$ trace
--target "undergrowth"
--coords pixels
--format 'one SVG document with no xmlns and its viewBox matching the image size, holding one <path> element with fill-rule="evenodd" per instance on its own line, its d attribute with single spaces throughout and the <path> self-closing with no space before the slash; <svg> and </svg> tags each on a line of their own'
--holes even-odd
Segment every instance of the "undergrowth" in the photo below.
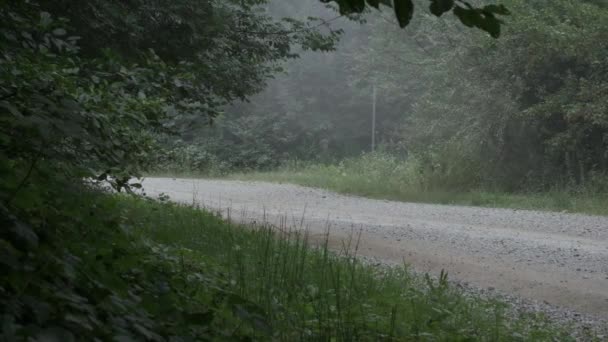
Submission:
<svg viewBox="0 0 608 342">
<path fill-rule="evenodd" d="M 509 318 L 504 303 L 468 296 L 448 284 L 445 274 L 437 280 L 413 277 L 405 267 L 372 267 L 349 255 L 330 252 L 326 246 L 310 247 L 304 234 L 279 235 L 270 227 L 244 227 L 230 224 L 213 214 L 196 208 L 122 195 L 109 195 L 78 188 L 46 187 L 23 190 L 11 205 L 18 207 L 28 204 L 18 216 L 3 215 L 4 230 L 0 240 L 2 246 L 0 296 L 3 341 L 30 340 L 72 341 L 79 340 L 149 341 L 230 340 L 339 340 L 510 341 L 567 339 L 567 335 L 540 317 Z"/>
<path fill-rule="evenodd" d="M 492 188 L 486 188 L 473 185 L 467 175 L 456 172 L 452 173 L 448 170 L 441 173 L 425 170 L 415 158 L 404 161 L 384 153 L 375 153 L 347 159 L 335 164 L 319 164 L 303 162 L 288 163 L 275 171 L 239 173 L 232 174 L 228 178 L 248 180 L 293 183 L 306 186 L 323 188 L 346 194 L 353 194 L 367 197 L 403 201 L 429 203 L 522 209 L 575 212 L 600 215 L 608 215 L 608 196 L 599 188 L 606 188 L 605 178 L 590 180 L 588 185 L 576 187 L 557 187 L 551 190 L 539 190 L 523 192 L 507 192 Z"/>
</svg>

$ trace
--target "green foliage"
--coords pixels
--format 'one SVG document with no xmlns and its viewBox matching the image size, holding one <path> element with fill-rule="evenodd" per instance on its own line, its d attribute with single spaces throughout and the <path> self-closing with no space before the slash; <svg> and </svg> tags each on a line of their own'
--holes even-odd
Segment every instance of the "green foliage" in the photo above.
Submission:
<svg viewBox="0 0 608 342">
<path fill-rule="evenodd" d="M 72 1 L 4 1 L 0 10 L 0 274 L 0 310 L 3 340 L 164 340 L 345 339 L 485 339 L 491 337 L 549 339 L 558 334 L 541 322 L 521 320 L 511 322 L 488 320 L 488 311 L 501 315 L 498 305 L 465 297 L 447 285 L 444 275 L 436 285 L 430 278 L 420 284 L 408 273 L 397 268 L 381 272 L 347 258 L 334 257 L 325 249 L 309 249 L 300 234 L 283 240 L 269 230 L 249 231 L 232 226 L 205 212 L 138 199 L 102 195 L 83 184 L 94 178 L 111 180 L 115 189 L 130 188 L 129 179 L 143 170 L 192 170 L 214 174 L 276 167 L 283 159 L 298 158 L 319 160 L 358 153 L 368 145 L 367 92 L 370 78 L 394 98 L 379 109 L 398 108 L 379 125 L 390 149 L 417 153 L 406 162 L 390 154 L 366 155 L 335 166 L 311 167 L 300 176 L 312 185 L 321 181 L 342 191 L 406 197 L 440 188 L 463 189 L 486 184 L 519 190 L 531 179 L 546 178 L 545 187 L 565 172 L 568 181 L 594 188 L 606 187 L 605 56 L 606 9 L 562 0 L 547 9 L 512 0 L 506 7 L 524 13 L 511 24 L 518 29 L 501 41 L 455 34 L 459 44 L 449 55 L 436 53 L 446 40 L 436 43 L 438 21 L 425 20 L 416 24 L 433 54 L 421 62 L 433 82 L 423 87 L 417 79 L 400 77 L 412 69 L 389 57 L 377 62 L 381 49 L 317 57 L 319 65 L 332 62 L 312 75 L 304 68 L 293 68 L 303 82 L 274 83 L 275 97 L 282 100 L 280 112 L 261 102 L 253 111 L 237 104 L 220 113 L 237 99 L 245 102 L 263 88 L 284 62 L 305 51 L 332 51 L 342 31 L 319 19 L 280 19 L 263 11 L 264 0 L 230 1 Z M 464 2 L 431 1 L 431 12 L 438 16 L 452 9 L 462 23 L 499 35 L 498 15 L 508 14 L 503 6 L 469 7 Z M 420 57 L 387 33 L 374 29 L 363 39 L 344 42 L 352 48 L 366 44 L 402 49 L 397 56 Z M 339 1 L 342 13 L 360 12 L 388 1 Z M 413 1 L 396 1 L 392 3 L 401 27 L 412 19 Z M 555 194 L 552 204 L 578 210 L 578 199 Z M 392 119 L 406 112 L 409 126 L 401 130 Z M 326 109 L 338 102 L 339 114 L 329 119 Z M 455 86 L 453 75 L 471 75 Z M 478 196 L 471 200 L 489 204 L 488 196 Z M 167 138 L 178 132 L 183 141 Z M 562 10 L 574 16 L 563 21 Z M 454 62 L 463 56 L 471 64 Z M 431 92 L 437 85 L 447 91 Z M 330 171 L 329 179 L 317 176 Z M 510 98 L 495 101 L 499 94 Z"/>
<path fill-rule="evenodd" d="M 606 52 L 608 8 L 591 3 L 566 0 L 541 2 L 531 5 L 526 1 L 510 0 L 502 4 L 513 13 L 500 40 L 492 39 L 479 32 L 463 31 L 459 18 L 425 15 L 412 22 L 407 36 L 385 19 L 372 14 L 364 14 L 365 24 L 335 21 L 336 27 L 345 31 L 339 50 L 330 55 L 303 55 L 300 61 L 286 65 L 287 73 L 270 82 L 266 91 L 253 97 L 251 103 L 238 103 L 227 107 L 215 126 L 198 129 L 182 136 L 189 159 L 217 160 L 214 167 L 179 163 L 180 147 L 171 148 L 173 156 L 156 165 L 169 172 L 190 171 L 215 174 L 238 171 L 267 170 L 291 159 L 327 162 L 355 156 L 370 149 L 371 129 L 372 87 L 377 89 L 376 138 L 389 152 L 400 157 L 414 154 L 429 178 L 445 191 L 460 191 L 479 188 L 502 192 L 572 190 L 577 187 L 586 192 L 608 172 L 606 110 Z M 297 13 L 306 12 L 304 5 L 282 3 L 271 8 Z M 435 12 L 451 10 L 461 2 L 435 1 L 431 3 Z M 495 13 L 506 13 L 505 7 L 489 5 L 485 10 Z"/>
<path fill-rule="evenodd" d="M 444 190 L 483 188 L 501 191 L 550 191 L 553 187 L 591 189 L 591 179 L 606 173 L 606 97 L 602 94 L 606 87 L 606 37 L 608 14 L 605 7 L 570 0 L 538 2 L 531 7 L 529 2 L 515 0 L 502 3 L 515 15 L 509 18 L 507 29 L 499 40 L 461 31 L 456 20 L 421 19 L 414 24 L 411 41 L 390 30 L 390 24 L 370 21 L 369 48 L 353 58 L 357 62 L 353 77 L 361 87 L 361 95 L 369 99 L 372 82 L 378 90 L 378 137 L 393 153 L 414 153 L 427 169 L 446 168 L 454 177 Z M 492 7 L 493 11 L 503 11 L 502 7 Z"/>
<path fill-rule="evenodd" d="M 464 4 L 467 7 L 455 6 L 453 11 L 455 16 L 466 26 L 471 27 L 476 27 L 489 33 L 492 37 L 496 38 L 500 37 L 502 21 L 496 19 L 496 15 L 509 15 L 510 13 L 504 5 L 487 5 L 481 8 L 474 8 L 468 4 Z"/>
<path fill-rule="evenodd" d="M 261 142 L 245 146 L 234 144 L 222 144 L 212 139 L 203 143 L 195 143 L 187 144 L 181 141 L 173 142 L 156 156 L 156 162 L 154 167 L 147 171 L 153 174 L 174 175 L 192 175 L 212 177 L 225 175 L 238 170 L 269 170 L 277 167 L 280 159 L 275 157 L 275 150 Z"/>
<path fill-rule="evenodd" d="M 422 338 L 447 340 L 501 336 L 508 340 L 512 337 L 525 336 L 538 340 L 567 339 L 567 335 L 541 319 L 519 318 L 506 319 L 503 304 L 466 295 L 448 284 L 445 273 L 438 279 L 413 277 L 404 267 L 373 267 L 354 259 L 354 244 L 340 255 L 329 252 L 325 240 L 315 240 L 284 227 L 281 235 L 269 226 L 239 227 L 227 223 L 215 215 L 196 208 L 174 205 L 137 197 L 102 194 L 97 189 L 68 183 L 55 182 L 36 187 L 33 183 L 18 194 L 13 201 L 14 215 L 1 206 L 3 230 L 0 235 L 0 315 L 3 319 L 2 340 L 122 340 L 174 341 L 209 340 L 361 340 Z"/>
<path fill-rule="evenodd" d="M 88 340 L 145 340 L 149 341 L 237 339 L 267 334 L 257 319 L 258 306 L 230 290 L 230 282 L 213 268 L 184 259 L 180 250 L 142 239 L 138 232 L 142 227 L 136 226 L 129 200 L 109 197 L 95 193 L 90 190 L 67 187 L 57 188 L 48 185 L 41 189 L 30 189 L 20 194 L 15 203 L 28 214 L 28 221 L 19 220 L 3 208 L 3 230 L 0 239 L 2 254 L 0 292 L 1 314 L 3 318 L 2 339 L 7 341 L 28 339 L 61 341 Z M 37 196 L 38 203 L 27 202 L 27 196 Z M 209 222 L 218 221 L 207 214 Z M 242 328 L 234 329 L 234 324 L 240 324 Z"/>
<path fill-rule="evenodd" d="M 477 132 L 465 133 L 461 131 L 471 129 L 460 124 L 460 137 L 474 137 L 478 142 L 480 160 L 488 160 L 490 169 L 485 171 L 486 177 L 502 179 L 507 188 L 527 187 L 526 177 L 545 187 L 556 182 L 585 184 L 590 172 L 606 172 L 605 152 L 606 148 L 604 119 L 606 114 L 605 96 L 600 95 L 606 86 L 605 78 L 606 70 L 606 50 L 600 46 L 606 41 L 600 32 L 604 32 L 606 28 L 590 27 L 584 22 L 592 22 L 601 25 L 607 24 L 608 12 L 591 5 L 567 1 L 555 2 L 534 8 L 532 14 L 524 14 L 528 9 L 525 3 L 514 1 L 509 6 L 519 13 L 510 24 L 514 28 L 498 42 L 485 42 L 489 53 L 470 52 L 470 56 L 482 62 L 472 69 L 478 72 L 469 82 L 472 91 L 462 90 L 458 96 L 476 97 L 488 104 L 483 111 L 470 105 L 474 101 L 448 109 L 442 120 L 451 120 L 456 111 L 463 111 L 464 122 L 474 122 L 484 125 Z M 563 14 L 568 12 L 568 20 L 563 20 Z M 489 101 L 501 95 L 500 101 Z M 522 183 L 507 184 L 515 180 Z"/>
<path fill-rule="evenodd" d="M 439 17 L 440 16 L 449 11 L 453 8 L 455 4 L 455 0 L 431 0 L 430 10 L 432 14 Z"/>
<path fill-rule="evenodd" d="M 395 12 L 396 17 L 400 27 L 404 27 L 409 24 L 413 16 L 414 8 L 414 4 L 412 0 L 394 0 L 393 5 Z"/>
<path fill-rule="evenodd" d="M 340 32 L 315 30 L 315 21 L 276 20 L 259 11 L 263 1 L 222 2 L 218 1 L 88 1 L 3 1 L 0 10 L 0 227 L 0 294 L 3 340 L 151 340 L 189 340 L 244 339 L 267 334 L 259 326 L 257 306 L 226 289 L 226 281 L 198 265 L 185 271 L 183 261 L 166 248 L 143 240 L 127 222 L 128 211 L 113 199 L 100 197 L 82 185 L 93 178 L 108 179 L 117 190 L 139 186 L 128 181 L 151 162 L 157 135 L 176 132 L 195 118 L 208 121 L 218 114 L 218 107 L 237 98 L 244 99 L 259 90 L 285 59 L 297 57 L 291 46 L 324 51 L 331 50 Z M 235 330 L 232 323 L 239 322 L 241 328 Z"/>
<path fill-rule="evenodd" d="M 144 132 L 140 132 L 145 121 L 153 125 L 159 117 L 160 102 L 156 100 L 143 101 L 140 96 L 152 87 L 146 85 L 156 74 L 146 67 L 123 68 L 110 58 L 93 62 L 83 60 L 78 57 L 77 37 L 68 35 L 63 28 L 65 20 L 56 19 L 47 12 L 31 11 L 28 4 L 20 4 L 21 8 L 17 4 L 2 11 L 2 44 L 3 53 L 0 57 L 0 101 L 2 127 L 0 144 L 3 158 L 8 158 L 17 162 L 26 161 L 32 164 L 41 159 L 55 160 L 61 163 L 60 167 L 72 166 L 105 169 L 118 168 L 122 171 L 141 162 L 141 155 L 150 143 Z M 147 67 L 158 65 L 158 61 L 151 57 L 147 62 Z M 139 91 L 130 91 L 135 86 Z"/>
<path fill-rule="evenodd" d="M 500 36 L 502 22 L 496 15 L 509 15 L 510 13 L 504 5 L 488 5 L 481 7 L 475 7 L 466 1 L 460 0 L 456 1 L 452 0 L 430 0 L 430 12 L 435 16 L 439 17 L 453 9 L 453 13 L 465 26 L 478 28 L 489 33 L 492 37 L 497 38 Z M 366 8 L 366 4 L 380 10 L 380 4 L 393 8 L 399 25 L 402 28 L 408 26 L 414 14 L 414 0 L 388 0 L 384 1 L 374 0 L 321 0 L 321 2 L 337 2 L 341 14 L 363 13 Z"/>
<path fill-rule="evenodd" d="M 201 128 L 196 136 L 189 139 L 186 135 L 183 140 L 176 140 L 172 137 L 161 139 L 160 143 L 163 147 L 155 157 L 154 167 L 149 169 L 150 173 L 173 174 L 193 173 L 201 175 L 216 176 L 238 171 L 270 170 L 280 165 L 281 161 L 291 159 L 313 159 L 330 158 L 327 147 L 323 155 L 323 146 L 316 142 L 331 133 L 322 121 L 315 127 L 310 127 L 313 123 L 295 115 L 284 116 L 280 113 L 267 112 L 262 110 L 242 115 L 236 106 L 231 112 L 218 117 L 211 126 Z M 295 127 L 304 132 L 294 134 Z"/>
<path fill-rule="evenodd" d="M 196 3 L 184 0 L 150 3 L 137 1 L 121 2 L 92 1 L 75 4 L 70 1 L 37 2 L 7 2 L 0 13 L 0 46 L 2 50 L 0 57 L 0 155 L 11 162 L 35 164 L 41 160 L 52 161 L 59 171 L 76 173 L 80 176 L 100 176 L 120 180 L 119 189 L 131 175 L 135 175 L 150 162 L 149 153 L 155 148 L 152 133 L 181 131 L 195 120 L 207 122 L 218 114 L 218 107 L 237 99 L 244 99 L 261 89 L 268 78 L 280 68 L 280 61 L 298 56 L 290 50 L 294 44 L 313 50 L 331 50 L 339 35 L 339 31 L 320 32 L 313 27 L 314 21 L 276 20 L 257 10 L 262 1 Z"/>
<path fill-rule="evenodd" d="M 411 155 L 405 159 L 396 158 L 393 154 L 384 152 L 368 153 L 358 157 L 344 159 L 338 163 L 322 164 L 314 162 L 291 161 L 286 163 L 278 169 L 270 172 L 235 173 L 229 176 L 236 179 L 291 183 L 327 189 L 342 193 L 359 195 L 368 197 L 413 202 L 523 209 L 576 212 L 599 215 L 608 215 L 608 198 L 605 193 L 608 178 L 600 174 L 595 174 L 584 188 L 579 186 L 568 188 L 558 187 L 546 191 L 538 192 L 533 189 L 519 193 L 504 192 L 492 187 L 479 187 L 478 173 L 480 168 L 473 161 L 467 162 L 453 150 L 452 154 L 425 154 L 423 158 Z"/>
</svg>

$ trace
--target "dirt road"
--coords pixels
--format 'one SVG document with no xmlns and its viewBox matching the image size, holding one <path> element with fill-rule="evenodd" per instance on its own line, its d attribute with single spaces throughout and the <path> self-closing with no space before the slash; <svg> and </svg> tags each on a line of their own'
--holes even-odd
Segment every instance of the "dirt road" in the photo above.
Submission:
<svg viewBox="0 0 608 342">
<path fill-rule="evenodd" d="M 232 218 L 243 222 L 265 219 L 274 223 L 281 218 L 299 228 L 303 217 L 304 226 L 313 234 L 321 235 L 330 227 L 332 244 L 339 247 L 342 239 L 355 232 L 362 232 L 359 253 L 391 262 L 407 262 L 417 270 L 439 273 L 441 269 L 447 270 L 452 278 L 483 289 L 493 288 L 502 292 L 547 303 L 600 317 L 608 317 L 608 217 L 591 216 L 572 214 L 405 203 L 345 196 L 326 191 L 291 185 L 253 182 L 159 178 L 147 178 L 143 184 L 148 195 L 168 194 L 172 200 L 190 203 L 194 201 L 206 207 L 229 212 Z"/>
</svg>

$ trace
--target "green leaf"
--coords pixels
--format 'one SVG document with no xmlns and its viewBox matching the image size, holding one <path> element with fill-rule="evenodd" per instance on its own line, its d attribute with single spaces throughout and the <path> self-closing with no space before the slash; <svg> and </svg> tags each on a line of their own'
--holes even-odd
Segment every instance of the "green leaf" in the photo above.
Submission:
<svg viewBox="0 0 608 342">
<path fill-rule="evenodd" d="M 462 24 L 463 24 L 468 27 L 474 27 L 475 23 L 478 19 L 476 17 L 476 12 L 472 9 L 466 9 L 462 7 L 458 6 L 456 6 L 453 10 L 454 15 L 458 17 Z"/>
<path fill-rule="evenodd" d="M 375 7 L 373 8 L 379 9 L 380 0 L 367 0 L 367 4 L 370 6 Z"/>
<path fill-rule="evenodd" d="M 44 28 L 48 27 L 53 21 L 52 17 L 51 17 L 50 13 L 46 12 L 41 12 L 40 15 L 40 26 Z"/>
<path fill-rule="evenodd" d="M 63 36 L 67 34 L 66 30 L 62 28 L 58 28 L 56 29 L 55 29 L 51 32 L 56 36 Z"/>
<path fill-rule="evenodd" d="M 13 226 L 9 226 L 9 230 L 13 233 L 17 241 L 31 249 L 37 247 L 39 240 L 37 235 L 32 228 L 28 225 L 22 222 L 17 220 L 12 220 L 14 221 L 9 223 Z"/>
<path fill-rule="evenodd" d="M 240 296 L 233 294 L 229 294 L 227 301 L 232 307 L 233 311 L 239 318 L 252 324 L 253 327 L 258 331 L 268 335 L 272 335 L 272 328 L 267 319 L 267 315 L 262 308 Z"/>
<path fill-rule="evenodd" d="M 492 16 L 491 17 L 487 17 L 483 20 L 480 22 L 478 27 L 487 32 L 494 38 L 498 38 L 500 36 L 501 28 L 501 21 L 496 18 Z"/>
<path fill-rule="evenodd" d="M 183 317 L 188 323 L 200 325 L 204 325 L 208 324 L 212 321 L 213 321 L 214 316 L 214 312 L 212 311 L 206 311 L 204 312 L 186 313 Z"/>
<path fill-rule="evenodd" d="M 450 11 L 454 6 L 454 0 L 431 0 L 430 10 L 432 14 L 439 17 L 440 16 L 446 12 Z"/>
<path fill-rule="evenodd" d="M 61 327 L 52 327 L 40 332 L 36 337 L 35 341 L 46 342 L 64 342 L 75 341 L 74 335 L 69 331 Z"/>
<path fill-rule="evenodd" d="M 18 118 L 23 118 L 23 116 L 21 112 L 14 106 L 8 102 L 6 101 L 0 101 L 0 107 L 4 108 L 10 112 L 14 116 Z"/>
<path fill-rule="evenodd" d="M 365 0 L 351 0 L 350 2 L 350 6 L 354 12 L 361 13 L 365 8 Z"/>
<path fill-rule="evenodd" d="M 13 269 L 17 269 L 20 265 L 19 261 L 19 257 L 21 253 L 16 249 L 15 249 L 11 243 L 3 239 L 0 239 L 0 263 L 5 265 Z"/>
<path fill-rule="evenodd" d="M 414 10 L 414 5 L 412 0 L 394 0 L 394 10 L 400 26 L 402 28 L 406 27 L 410 22 L 413 16 Z"/>
<path fill-rule="evenodd" d="M 489 33 L 492 37 L 497 38 L 500 36 L 501 28 L 501 21 L 494 16 L 493 13 L 486 11 L 482 9 L 470 8 L 466 9 L 457 5 L 452 12 L 456 15 L 463 24 L 468 27 L 476 27 L 481 29 Z"/>
</svg>

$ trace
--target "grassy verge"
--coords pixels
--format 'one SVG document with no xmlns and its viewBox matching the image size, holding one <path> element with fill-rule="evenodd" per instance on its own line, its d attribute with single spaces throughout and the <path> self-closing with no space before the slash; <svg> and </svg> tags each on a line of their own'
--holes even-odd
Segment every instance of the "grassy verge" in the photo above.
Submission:
<svg viewBox="0 0 608 342">
<path fill-rule="evenodd" d="M 5 318 L 3 337 L 55 337 L 60 340 L 85 339 L 144 340 L 161 341 L 169 338 L 205 340 L 321 340 L 325 341 L 376 340 L 460 341 L 465 340 L 504 341 L 533 340 L 538 341 L 569 340 L 564 327 L 557 328 L 539 316 L 509 317 L 507 307 L 499 302 L 470 296 L 449 285 L 444 278 L 438 280 L 413 276 L 405 267 L 383 268 L 369 266 L 348 255 L 331 253 L 326 247 L 310 248 L 305 236 L 296 234 L 280 237 L 268 227 L 245 227 L 229 224 L 211 213 L 189 207 L 124 196 L 99 195 L 80 191 L 78 196 L 62 199 L 52 211 L 36 214 L 33 224 L 44 215 L 45 229 L 55 228 L 56 235 L 50 234 L 27 254 L 15 252 L 23 261 L 8 269 L 2 263 L 4 277 L 0 283 L 0 312 Z M 21 249 L 8 238 L 2 238 L 3 247 L 13 244 L 15 250 Z"/>
<path fill-rule="evenodd" d="M 65 195 L 48 210 L 32 214 L 29 224 L 41 238 L 28 247 L 18 243 L 26 234 L 23 225 L 16 236 L 3 236 L 0 241 L 15 258 L 3 258 L 2 270 L 5 275 L 0 283 L 0 311 L 4 318 L 3 334 L 5 338 L 44 337 L 65 340 L 99 338 L 103 340 L 233 340 L 343 340 L 514 341 L 533 340 L 537 341 L 568 340 L 563 327 L 559 329 L 537 316 L 509 317 L 505 305 L 499 302 L 469 296 L 450 286 L 444 279 L 436 280 L 413 277 L 404 267 L 380 268 L 363 264 L 351 256 L 333 254 L 325 248 L 309 248 L 305 236 L 294 234 L 280 238 L 267 227 L 243 227 L 229 224 L 212 214 L 193 208 L 131 197 L 101 195 L 80 191 L 77 196 L 67 196 L 64 188 L 56 190 Z M 21 258 L 19 263 L 8 263 Z"/>
<path fill-rule="evenodd" d="M 413 202 L 458 205 L 520 209 L 528 209 L 552 211 L 561 211 L 599 215 L 608 215 L 608 195 L 595 193 L 588 191 L 572 191 L 558 190 L 540 193 L 509 193 L 480 190 L 456 191 L 442 190 L 447 188 L 428 179 L 406 163 L 382 156 L 367 155 L 361 158 L 355 158 L 336 165 L 320 165 L 288 166 L 276 171 L 266 172 L 236 173 L 228 177 L 234 179 L 291 183 L 300 185 L 327 189 L 346 194 L 351 194 L 374 198 Z"/>
<path fill-rule="evenodd" d="M 179 206 L 165 205 L 161 210 L 151 211 L 147 205 L 134 207 L 139 213 L 133 216 L 146 219 L 144 235 L 164 245 L 178 247 L 189 262 L 199 265 L 212 265 L 229 285 L 228 291 L 250 301 L 260 315 L 258 323 L 279 340 L 371 340 L 386 339 L 459 340 L 469 338 L 488 340 L 510 340 L 519 336 L 543 340 L 559 333 L 540 318 L 507 319 L 504 304 L 469 297 L 453 288 L 444 281 L 414 279 L 405 268 L 376 268 L 364 265 L 352 257 L 332 254 L 325 247 L 314 249 L 308 247 L 305 236 L 295 234 L 281 240 L 264 226 L 254 230 L 228 224 L 206 213 Z"/>
</svg>

